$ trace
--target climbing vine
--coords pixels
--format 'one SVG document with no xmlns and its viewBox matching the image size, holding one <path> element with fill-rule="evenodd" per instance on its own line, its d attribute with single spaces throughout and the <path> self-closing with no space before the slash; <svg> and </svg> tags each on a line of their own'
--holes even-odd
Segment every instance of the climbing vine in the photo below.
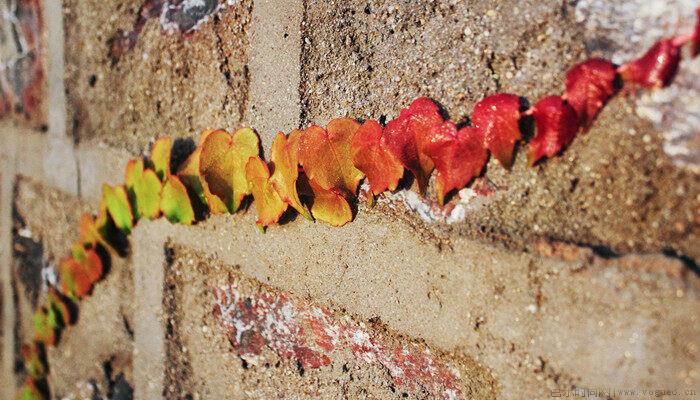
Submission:
<svg viewBox="0 0 700 400">
<path fill-rule="evenodd" d="M 28 376 L 18 395 L 19 399 L 44 399 L 48 392 L 46 377 L 49 370 L 44 349 L 58 342 L 62 329 L 77 322 L 77 302 L 91 292 L 94 284 L 101 279 L 111 257 L 124 257 L 128 251 L 128 237 L 138 220 L 164 217 L 173 223 L 192 224 L 212 214 L 235 213 L 244 206 L 246 197 L 252 195 L 260 229 L 279 222 L 284 212 L 295 212 L 310 220 L 319 220 L 334 226 L 342 226 L 353 219 L 350 202 L 356 199 L 360 182 L 367 178 L 370 200 L 387 190 L 395 190 L 406 175 L 413 177 L 421 195 L 425 195 L 431 173 L 435 172 L 437 202 L 443 205 L 451 192 L 464 187 L 481 174 L 491 153 L 507 170 L 511 167 L 515 145 L 523 139 L 522 121 L 534 121 L 535 133 L 527 145 L 528 164 L 532 165 L 557 155 L 573 141 L 577 134 L 588 128 L 607 101 L 625 86 L 659 88 L 670 84 L 680 65 L 682 45 L 690 44 L 689 54 L 694 58 L 700 51 L 700 12 L 697 8 L 698 21 L 692 34 L 660 40 L 639 58 L 619 66 L 602 59 L 591 59 L 572 67 L 566 75 L 564 94 L 545 96 L 530 107 L 526 99 L 512 94 L 499 93 L 486 97 L 475 105 L 469 126 L 461 126 L 444 118 L 438 106 L 428 98 L 418 98 L 385 126 L 374 120 L 362 122 L 346 118 L 334 119 L 325 127 L 313 125 L 303 130 L 293 130 L 288 136 L 280 132 L 273 140 L 268 162 L 261 158 L 259 137 L 251 128 L 242 128 L 231 134 L 220 129 L 202 132 L 198 146 L 180 166 L 171 159 L 173 140 L 169 137 L 160 138 L 152 146 L 150 156 L 129 161 L 126 167 L 124 184 L 115 186 L 104 184 L 98 215 L 82 215 L 79 226 L 79 239 L 58 265 L 58 287 L 49 287 L 47 296 L 34 315 L 35 340 L 20 349 Z"/>
</svg>

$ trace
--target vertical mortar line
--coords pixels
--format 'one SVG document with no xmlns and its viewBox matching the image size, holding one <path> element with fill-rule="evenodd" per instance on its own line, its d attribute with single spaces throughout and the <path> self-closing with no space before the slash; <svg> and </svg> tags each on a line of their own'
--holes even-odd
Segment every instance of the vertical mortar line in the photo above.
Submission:
<svg viewBox="0 0 700 400">
<path fill-rule="evenodd" d="M 133 371 L 134 379 L 134 398 L 141 399 L 162 399 L 164 393 L 165 371 L 167 367 L 163 302 L 164 268 L 168 268 L 165 253 L 165 249 L 169 228 L 169 224 L 162 219 L 154 222 L 142 221 L 134 231 L 130 242 L 132 246 L 131 262 L 133 263 L 135 296 L 134 331 Z"/>
<path fill-rule="evenodd" d="M 299 44 L 299 63 L 300 67 L 299 72 L 299 83 L 298 87 L 299 103 L 299 122 L 300 128 L 308 124 L 308 100 L 306 96 L 307 90 L 308 74 L 305 68 L 307 56 L 309 49 L 305 42 L 307 40 L 308 0 L 301 0 L 302 6 L 302 15 L 299 26 L 300 31 Z"/>
<path fill-rule="evenodd" d="M 77 196 L 79 188 L 77 159 L 73 139 L 68 137 L 67 122 L 67 109 L 64 78 L 65 74 L 64 45 L 65 41 L 62 2 L 54 0 L 43 0 L 41 5 L 43 10 L 44 20 L 44 26 L 43 49 L 46 75 L 47 101 L 48 148 L 44 164 L 45 175 L 55 187 Z"/>
<path fill-rule="evenodd" d="M 2 357 L 0 369 L 0 382 L 6 383 L 0 386 L 0 398 L 10 399 L 14 397 L 15 386 L 14 382 L 15 346 L 16 341 L 15 332 L 16 317 L 12 283 L 12 266 L 13 262 L 12 251 L 12 210 L 15 173 L 15 159 L 14 132 L 2 132 L 4 137 L 3 144 L 5 153 L 0 155 L 0 281 L 2 293 Z"/>
<path fill-rule="evenodd" d="M 304 10 L 303 0 L 254 0 L 251 21 L 248 31 L 249 53 L 249 71 L 250 77 L 248 99 L 245 121 L 259 132 L 263 149 L 268 151 L 275 136 L 280 130 L 286 133 L 300 126 L 301 104 L 299 90 L 301 71 L 301 27 Z M 269 158 L 269 154 L 264 155 Z"/>
</svg>

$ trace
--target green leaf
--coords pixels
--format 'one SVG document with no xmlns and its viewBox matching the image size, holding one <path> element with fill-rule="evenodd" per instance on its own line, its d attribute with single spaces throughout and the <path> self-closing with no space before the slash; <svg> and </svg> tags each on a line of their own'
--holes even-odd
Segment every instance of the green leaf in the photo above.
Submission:
<svg viewBox="0 0 700 400">
<path fill-rule="evenodd" d="M 130 233 L 133 226 L 133 216 L 127 193 L 123 186 L 119 186 L 113 187 L 107 184 L 103 184 L 102 187 L 103 195 L 102 200 L 112 219 L 117 227 L 126 234 Z"/>
</svg>

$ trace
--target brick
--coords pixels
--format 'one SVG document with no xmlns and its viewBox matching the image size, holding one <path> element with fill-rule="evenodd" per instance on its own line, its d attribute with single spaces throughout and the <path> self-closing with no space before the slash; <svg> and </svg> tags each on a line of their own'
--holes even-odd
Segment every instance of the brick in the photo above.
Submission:
<svg viewBox="0 0 700 400">
<path fill-rule="evenodd" d="M 426 1 L 396 3 L 391 1 L 308 1 L 304 35 L 302 87 L 307 121 L 324 123 L 334 117 L 378 118 L 383 115 L 393 117 L 416 96 L 428 96 L 440 102 L 453 119 L 459 120 L 468 115 L 474 103 L 485 95 L 503 90 L 534 98 L 560 89 L 564 71 L 583 49 L 575 38 L 577 30 L 573 20 L 562 13 L 562 2 L 553 1 L 488 1 L 475 4 L 466 2 Z"/>
<path fill-rule="evenodd" d="M 177 136 L 196 136 L 206 127 L 233 129 L 240 125 L 245 110 L 248 88 L 246 29 L 250 18 L 250 1 L 241 1 L 212 15 L 194 31 L 186 33 L 165 31 L 157 17 L 139 18 L 142 8 L 148 16 L 148 10 L 158 6 L 157 2 L 122 1 L 65 0 L 66 64 L 69 112 L 74 137 L 82 141 L 94 140 L 139 154 L 153 138 L 167 134 Z M 137 33 L 132 47 L 128 46 L 117 55 L 112 49 L 114 42 L 133 32 Z"/>
<path fill-rule="evenodd" d="M 255 228 L 253 214 L 213 218 L 195 227 L 174 226 L 162 221 L 141 223 L 134 233 L 134 260 L 139 316 L 135 318 L 137 351 L 144 358 L 136 361 L 143 384 L 156 398 L 162 387 L 183 390 L 168 373 L 172 335 L 200 335 L 218 340 L 216 346 L 208 342 L 207 358 L 193 368 L 191 345 L 174 360 L 185 376 L 208 363 L 218 366 L 208 371 L 205 385 L 200 379 L 188 383 L 186 390 L 205 387 L 215 392 L 239 392 L 242 387 L 228 376 L 244 367 L 237 354 L 275 355 L 293 365 L 294 357 L 279 356 L 269 345 L 233 347 L 213 315 L 211 321 L 202 316 L 213 311 L 212 291 L 242 281 L 241 298 L 262 299 L 268 294 L 306 300 L 333 313 L 342 322 L 346 314 L 371 327 L 381 326 L 400 335 L 402 343 L 423 342 L 444 357 L 465 356 L 491 371 L 501 397 L 546 398 L 554 389 L 667 384 L 689 387 L 695 383 L 682 374 L 695 362 L 686 347 L 699 333 L 691 321 L 699 283 L 695 275 L 674 272 L 685 268 L 681 262 L 665 256 L 649 257 L 629 256 L 604 260 L 588 250 L 555 245 L 538 247 L 552 258 L 493 247 L 457 237 L 432 236 L 405 218 L 389 222 L 384 211 L 375 209 L 360 212 L 357 221 L 339 230 L 301 220 L 268 229 L 264 236 Z M 182 265 L 168 279 L 168 259 Z M 187 262 L 179 261 L 178 245 L 188 250 Z M 191 270 L 199 270 L 206 277 L 192 278 Z M 176 305 L 176 311 L 161 310 L 164 304 Z M 158 317 L 164 313 L 176 316 L 164 321 Z M 326 355 L 333 361 L 338 354 L 332 351 Z M 642 335 L 638 326 L 650 326 Z M 313 368 L 305 368 L 305 374 L 315 373 Z M 204 323 L 209 333 L 200 333 Z M 307 344 L 315 342 L 304 335 Z"/>
<path fill-rule="evenodd" d="M 43 8 L 40 0 L 22 0 L 14 2 L 3 2 L 2 9 L 0 44 L 2 55 L 2 72 L 0 76 L 0 116 L 12 116 L 26 124 L 37 129 L 46 130 L 46 75 L 44 63 L 46 47 L 43 41 L 44 28 L 43 21 Z M 15 6 L 10 9 L 10 3 Z"/>
<path fill-rule="evenodd" d="M 185 249 L 176 248 L 171 251 L 172 264 L 167 268 L 165 301 L 167 342 L 166 397 L 225 397 L 232 393 L 247 394 L 254 397 L 351 398 L 367 396 L 379 398 L 464 398 L 467 394 L 472 398 L 495 398 L 494 382 L 485 369 L 467 357 L 446 354 L 417 341 L 402 337 L 376 322 L 359 319 L 336 307 L 320 306 L 311 301 L 260 284 L 217 262 L 203 259 Z"/>
</svg>

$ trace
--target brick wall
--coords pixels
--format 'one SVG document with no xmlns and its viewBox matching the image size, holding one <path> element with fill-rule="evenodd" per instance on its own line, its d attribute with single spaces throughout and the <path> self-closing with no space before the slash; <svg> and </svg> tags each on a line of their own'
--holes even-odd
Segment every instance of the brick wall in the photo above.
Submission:
<svg viewBox="0 0 700 400">
<path fill-rule="evenodd" d="M 486 189 L 460 191 L 450 213 L 404 189 L 380 197 L 373 208 L 360 203 L 354 222 L 340 229 L 298 218 L 260 233 L 254 226 L 255 211 L 213 217 L 192 227 L 171 225 L 164 220 L 139 222 L 126 259 L 115 259 L 90 296 L 81 302 L 78 323 L 63 331 L 58 346 L 47 350 L 51 398 L 395 398 L 534 399 L 590 389 L 670 389 L 687 399 L 700 392 L 699 345 L 700 182 L 696 98 L 700 59 L 683 65 L 676 86 L 651 93 L 628 93 L 610 102 L 588 133 L 579 136 L 563 155 L 530 169 L 521 150 L 509 172 L 492 159 L 480 184 Z M 340 117 L 391 119 L 416 96 L 428 96 L 440 103 L 453 120 L 464 120 L 478 99 L 501 90 L 531 99 L 561 91 L 565 70 L 588 56 L 630 57 L 660 37 L 692 29 L 694 2 L 678 0 L 641 8 L 638 1 L 454 1 L 108 0 L 2 0 L 0 101 L 0 258 L 2 398 L 11 398 L 26 376 L 19 345 L 33 336 L 31 314 L 55 276 L 56 264 L 76 237 L 79 214 L 97 208 L 102 182 L 120 183 L 126 161 L 144 152 L 157 136 L 171 135 L 186 143 L 206 128 L 255 127 L 266 150 L 275 134 Z"/>
</svg>

